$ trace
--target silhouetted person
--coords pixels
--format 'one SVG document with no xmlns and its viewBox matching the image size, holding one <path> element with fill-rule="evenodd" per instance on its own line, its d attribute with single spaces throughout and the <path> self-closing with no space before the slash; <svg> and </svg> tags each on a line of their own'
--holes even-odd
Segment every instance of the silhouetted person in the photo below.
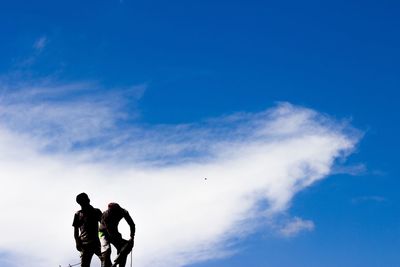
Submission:
<svg viewBox="0 0 400 267">
<path fill-rule="evenodd" d="M 110 244 L 114 245 L 117 250 L 118 255 L 113 266 L 117 265 L 118 263 L 120 267 L 124 267 L 126 263 L 126 259 L 133 247 L 133 243 L 135 234 L 135 225 L 132 219 L 127 210 L 123 209 L 116 203 L 110 203 L 107 210 L 103 213 L 99 230 L 99 234 L 101 243 L 101 249 L 103 260 L 102 267 L 111 267 L 111 248 Z M 122 238 L 122 236 L 118 230 L 118 224 L 123 217 L 128 224 L 130 228 L 130 237 L 131 237 L 129 241 Z"/>
<path fill-rule="evenodd" d="M 74 230 L 74 235 L 76 243 L 76 248 L 81 254 L 81 267 L 89 267 L 94 253 L 101 259 L 101 249 L 100 242 L 98 234 L 98 226 L 101 219 L 102 214 L 100 210 L 92 207 L 90 204 L 90 199 L 86 193 L 82 193 L 76 196 L 76 202 L 81 206 L 81 210 L 77 211 L 74 216 L 73 224 Z"/>
</svg>

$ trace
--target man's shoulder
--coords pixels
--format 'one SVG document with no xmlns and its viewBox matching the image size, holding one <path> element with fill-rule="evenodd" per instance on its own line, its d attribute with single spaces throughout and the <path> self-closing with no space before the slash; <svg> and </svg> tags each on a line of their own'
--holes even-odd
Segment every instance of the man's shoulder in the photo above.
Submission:
<svg viewBox="0 0 400 267">
<path fill-rule="evenodd" d="M 122 209 L 121 213 L 123 217 L 130 217 L 130 216 L 129 212 L 125 209 Z"/>
<path fill-rule="evenodd" d="M 81 214 L 83 213 L 82 210 L 77 210 L 79 211 L 76 211 L 74 215 L 77 216 L 83 215 Z"/>
<path fill-rule="evenodd" d="M 94 208 L 95 212 L 98 213 L 102 213 L 102 211 L 98 208 Z"/>
<path fill-rule="evenodd" d="M 76 211 L 75 216 L 91 216 L 93 213 L 97 215 L 101 215 L 102 213 L 100 209 L 96 208 L 91 208 L 87 210 L 81 210 L 83 209 Z"/>
<path fill-rule="evenodd" d="M 109 214 L 108 210 L 106 210 L 103 212 L 102 213 L 103 216 L 107 216 Z"/>
<path fill-rule="evenodd" d="M 103 213 L 102 212 L 100 209 L 96 208 L 94 209 L 94 213 L 95 213 L 97 217 L 101 218 Z"/>
<path fill-rule="evenodd" d="M 82 217 L 83 217 L 82 210 L 78 210 L 80 211 L 76 211 L 74 215 L 73 224 L 74 227 L 79 227 L 81 225 Z"/>
</svg>

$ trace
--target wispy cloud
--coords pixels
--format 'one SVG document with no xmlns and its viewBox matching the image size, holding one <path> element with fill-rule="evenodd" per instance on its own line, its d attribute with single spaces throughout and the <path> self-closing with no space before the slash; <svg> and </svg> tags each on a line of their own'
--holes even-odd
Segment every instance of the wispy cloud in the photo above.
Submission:
<svg viewBox="0 0 400 267">
<path fill-rule="evenodd" d="M 284 103 L 259 113 L 239 113 L 189 124 L 167 125 L 149 125 L 137 122 L 131 114 L 126 107 L 137 101 L 137 87 L 117 93 L 96 90 L 96 83 L 78 83 L 63 85 L 50 83 L 45 86 L 22 86 L 17 90 L 5 90 L 0 105 L 0 176 L 2 182 L 0 208 L 10 219 L 2 221 L 2 228 L 7 230 L 0 240 L 0 250 L 20 256 L 14 260 L 19 264 L 25 259 L 35 266 L 53 266 L 79 260 L 73 244 L 71 221 L 74 211 L 79 208 L 74 201 L 75 194 L 85 191 L 89 194 L 94 205 L 103 209 L 109 201 L 116 201 L 131 211 L 138 228 L 134 259 L 136 267 L 176 267 L 202 260 L 225 256 L 230 252 L 234 240 L 255 230 L 259 218 L 271 219 L 286 212 L 295 193 L 330 175 L 337 159 L 348 157 L 358 141 L 359 135 L 348 125 L 334 120 L 313 110 Z M 314 223 L 297 218 L 282 227 L 281 233 L 291 235 L 301 230 L 312 230 Z M 268 206 L 261 210 L 259 202 L 267 202 Z M 126 102 L 127 94 L 133 101 Z M 3 83 L 4 88 L 11 87 Z"/>
<path fill-rule="evenodd" d="M 32 45 L 31 48 L 30 53 L 21 57 L 16 58 L 14 64 L 13 68 L 17 70 L 18 71 L 23 71 L 35 65 L 43 52 L 48 45 L 49 41 L 49 39 L 47 36 L 43 35 L 35 40 Z"/>
<path fill-rule="evenodd" d="M 294 217 L 294 218 L 284 224 L 279 230 L 280 234 L 281 234 L 286 237 L 292 237 L 303 231 L 313 231 L 315 226 L 313 222 L 309 220 L 304 220 L 298 217 Z"/>
<path fill-rule="evenodd" d="M 367 167 L 364 165 L 366 164 L 358 163 L 360 164 L 356 164 L 347 166 L 341 165 L 343 166 L 336 166 L 334 169 L 332 174 L 346 174 L 355 176 L 364 175 L 368 172 Z"/>
<path fill-rule="evenodd" d="M 47 36 L 42 36 L 36 40 L 33 45 L 33 48 L 38 51 L 42 51 L 46 46 L 48 42 L 48 40 Z"/>
<path fill-rule="evenodd" d="M 370 195 L 366 196 L 362 196 L 353 198 L 351 201 L 354 204 L 359 204 L 367 202 L 373 202 L 377 203 L 386 202 L 388 201 L 388 199 L 382 196 L 374 195 Z"/>
<path fill-rule="evenodd" d="M 22 134 L 27 134 L 41 144 L 42 148 L 50 147 L 54 150 L 70 150 L 77 147 L 84 148 L 92 144 L 94 140 L 100 139 L 112 145 L 111 138 L 119 139 L 114 134 L 117 129 L 116 123 L 124 119 L 131 119 L 137 116 L 131 104 L 129 118 L 127 114 L 122 111 L 129 103 L 137 101 L 145 89 L 145 85 L 139 85 L 121 89 L 117 93 L 105 91 L 94 82 L 84 82 L 61 85 L 52 84 L 47 81 L 43 81 L 33 86 L 28 86 L 24 83 L 11 86 L 2 86 L 3 94 L 0 100 L 0 122 L 13 131 Z M 99 95 L 99 90 L 103 91 Z"/>
</svg>

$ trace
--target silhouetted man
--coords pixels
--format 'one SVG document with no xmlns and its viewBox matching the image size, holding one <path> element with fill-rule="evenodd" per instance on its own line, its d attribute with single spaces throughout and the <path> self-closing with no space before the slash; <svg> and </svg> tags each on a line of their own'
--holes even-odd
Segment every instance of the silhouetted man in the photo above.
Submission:
<svg viewBox="0 0 400 267">
<path fill-rule="evenodd" d="M 90 199 L 86 193 L 82 193 L 76 196 L 76 202 L 81 206 L 81 210 L 77 211 L 74 216 L 73 224 L 74 230 L 74 235 L 76 243 L 76 248 L 81 254 L 81 267 L 89 267 L 94 253 L 101 259 L 101 253 L 100 242 L 98 234 L 98 226 L 101 219 L 102 214 L 100 210 L 92 207 L 90 204 Z"/>
<path fill-rule="evenodd" d="M 102 267 L 111 267 L 111 248 L 110 244 L 114 245 L 117 250 L 118 255 L 113 266 L 119 265 L 119 267 L 124 267 L 126 263 L 126 259 L 129 253 L 133 247 L 133 242 L 135 234 L 135 225 L 132 219 L 127 210 L 123 209 L 116 203 L 110 203 L 107 210 L 103 213 L 99 230 L 99 234 L 101 243 L 101 251 L 104 261 Z M 122 236 L 118 230 L 118 224 L 123 217 L 128 224 L 130 228 L 130 237 L 131 237 L 129 241 L 122 238 Z"/>
</svg>

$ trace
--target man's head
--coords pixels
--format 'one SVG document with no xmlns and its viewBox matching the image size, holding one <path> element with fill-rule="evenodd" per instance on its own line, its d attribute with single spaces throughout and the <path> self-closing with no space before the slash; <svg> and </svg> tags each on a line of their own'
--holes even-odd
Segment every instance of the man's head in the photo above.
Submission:
<svg viewBox="0 0 400 267">
<path fill-rule="evenodd" d="M 85 193 L 81 193 L 76 196 L 76 201 L 79 205 L 83 206 L 87 206 L 90 202 L 90 200 L 87 194 Z"/>
<path fill-rule="evenodd" d="M 117 211 L 121 210 L 121 208 L 118 203 L 109 203 L 108 206 L 108 210 L 113 211 Z"/>
</svg>

